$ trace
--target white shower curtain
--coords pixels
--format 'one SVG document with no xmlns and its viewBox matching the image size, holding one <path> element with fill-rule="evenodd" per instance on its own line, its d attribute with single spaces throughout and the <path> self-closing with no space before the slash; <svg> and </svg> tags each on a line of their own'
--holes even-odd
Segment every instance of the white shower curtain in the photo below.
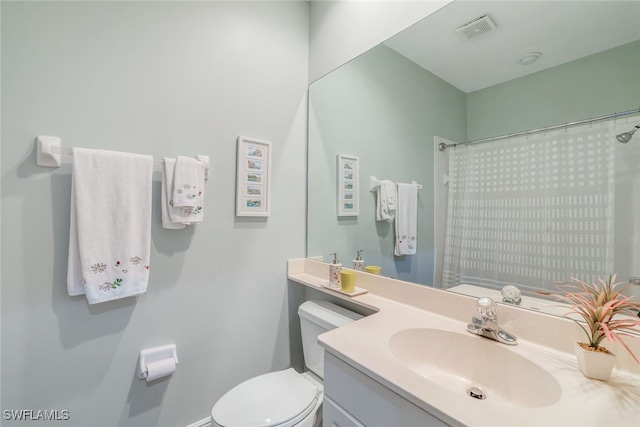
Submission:
<svg viewBox="0 0 640 427">
<path fill-rule="evenodd" d="M 614 140 L 613 120 L 474 145 L 458 145 L 449 155 L 449 193 L 442 284 L 443 289 L 465 283 L 500 289 L 507 284 L 515 284 L 526 294 L 532 294 L 538 289 L 556 290 L 553 281 L 566 281 L 573 277 L 588 280 L 613 273 Z"/>
</svg>

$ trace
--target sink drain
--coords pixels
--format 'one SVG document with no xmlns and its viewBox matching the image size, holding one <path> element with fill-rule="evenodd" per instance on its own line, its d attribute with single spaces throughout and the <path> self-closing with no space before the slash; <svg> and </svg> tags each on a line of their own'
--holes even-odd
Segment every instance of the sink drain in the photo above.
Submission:
<svg viewBox="0 0 640 427">
<path fill-rule="evenodd" d="M 467 390 L 467 394 L 471 397 L 477 399 L 482 400 L 486 399 L 486 395 L 484 393 L 481 389 L 474 387 L 472 387 Z"/>
</svg>

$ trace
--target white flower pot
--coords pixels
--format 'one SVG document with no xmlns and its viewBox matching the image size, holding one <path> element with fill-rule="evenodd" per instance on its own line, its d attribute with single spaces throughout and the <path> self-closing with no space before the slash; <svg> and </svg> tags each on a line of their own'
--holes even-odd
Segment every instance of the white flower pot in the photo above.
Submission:
<svg viewBox="0 0 640 427">
<path fill-rule="evenodd" d="M 604 381 L 608 381 L 611 375 L 616 358 L 615 354 L 611 353 L 607 353 L 585 350 L 577 343 L 575 343 L 575 353 L 580 371 L 587 377 Z"/>
</svg>

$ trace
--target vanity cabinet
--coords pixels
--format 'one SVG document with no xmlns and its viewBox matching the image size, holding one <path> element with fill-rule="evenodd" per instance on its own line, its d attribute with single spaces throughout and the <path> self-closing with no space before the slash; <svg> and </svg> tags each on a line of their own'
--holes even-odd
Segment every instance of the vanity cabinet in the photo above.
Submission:
<svg viewBox="0 0 640 427">
<path fill-rule="evenodd" d="M 436 427 L 449 425 L 433 415 L 425 411 L 376 381 L 357 370 L 331 354 L 325 351 L 324 368 L 324 388 L 325 398 L 323 406 L 323 427 L 387 427 L 392 426 L 415 427 Z"/>
</svg>

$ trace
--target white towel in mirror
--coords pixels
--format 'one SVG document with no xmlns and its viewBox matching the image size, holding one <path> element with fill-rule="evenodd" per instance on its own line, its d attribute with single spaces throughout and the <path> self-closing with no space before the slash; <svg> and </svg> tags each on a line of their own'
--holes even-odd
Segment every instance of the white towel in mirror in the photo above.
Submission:
<svg viewBox="0 0 640 427">
<path fill-rule="evenodd" d="M 416 254 L 417 248 L 417 207 L 418 185 L 414 183 L 411 184 L 397 183 L 397 205 L 395 223 L 396 240 L 394 252 L 396 256 Z"/>
<path fill-rule="evenodd" d="M 396 201 L 397 197 L 396 186 L 392 181 L 386 180 L 381 180 L 377 190 L 376 219 L 378 221 L 382 221 L 393 222 L 396 214 Z"/>
</svg>

